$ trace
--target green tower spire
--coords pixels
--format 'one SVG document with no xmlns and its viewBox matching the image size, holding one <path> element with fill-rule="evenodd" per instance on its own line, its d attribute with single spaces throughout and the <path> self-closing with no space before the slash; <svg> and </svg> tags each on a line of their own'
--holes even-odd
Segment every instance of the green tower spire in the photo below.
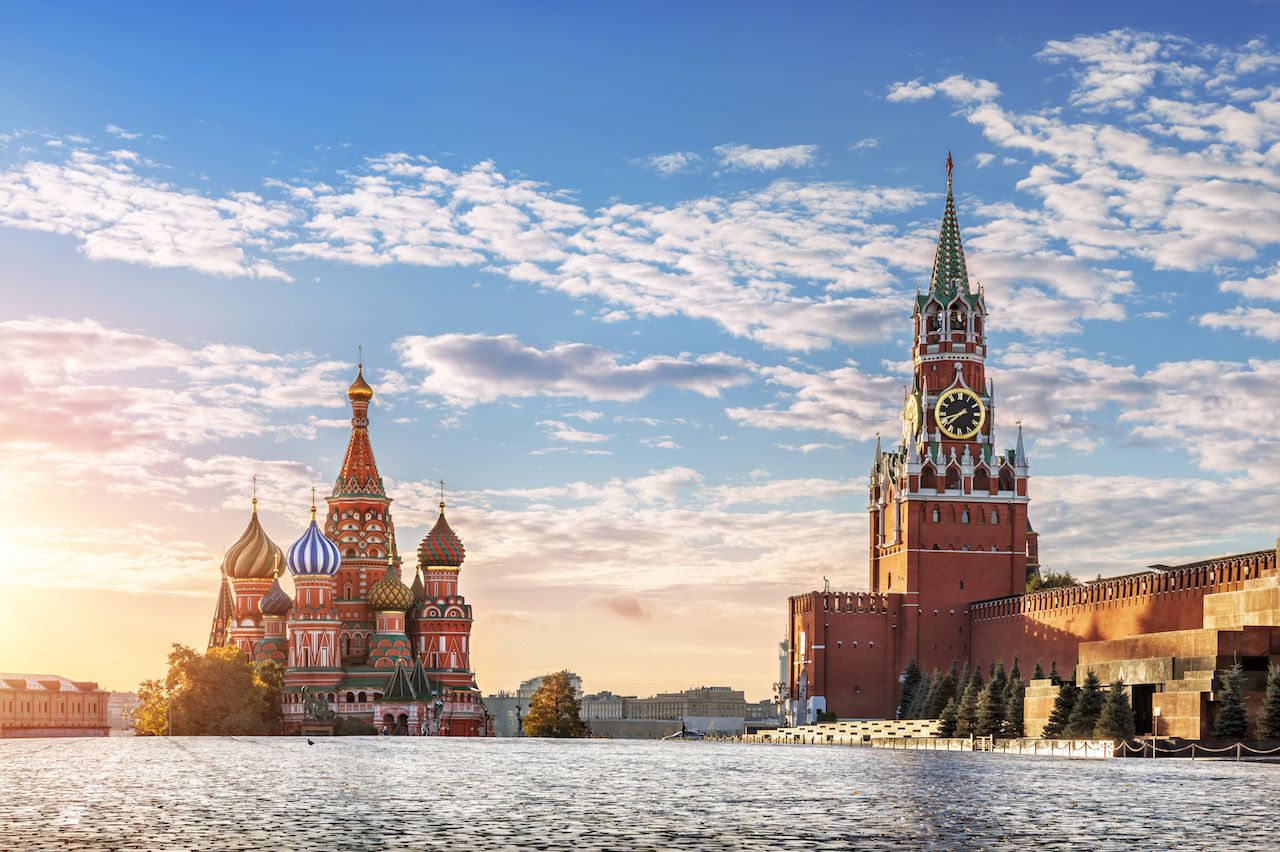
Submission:
<svg viewBox="0 0 1280 852">
<path fill-rule="evenodd" d="M 955 207 L 952 184 L 953 159 L 948 151 L 947 164 L 947 191 L 945 207 L 930 283 L 930 291 L 946 299 L 952 298 L 961 287 L 966 295 L 969 291 L 968 277 Z"/>
</svg>

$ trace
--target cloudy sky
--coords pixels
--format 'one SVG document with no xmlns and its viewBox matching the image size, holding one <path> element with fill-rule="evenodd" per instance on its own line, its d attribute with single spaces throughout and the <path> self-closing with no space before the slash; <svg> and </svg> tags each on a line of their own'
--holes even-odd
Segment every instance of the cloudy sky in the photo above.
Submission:
<svg viewBox="0 0 1280 852">
<path fill-rule="evenodd" d="M 1277 5 L 1224 2 L 1203 13 L 1192 4 L 1076 4 L 1069 15 L 1027 16 L 1018 3 L 899 13 L 864 4 L 815 4 L 798 13 L 767 4 L 495 5 L 483 11 L 391 5 L 369 14 L 309 4 L 207 8 L 172 18 L 164 7 L 7 8 L 0 40 L 0 462 L 0 670 L 49 670 L 123 689 L 159 671 L 169 642 L 205 643 L 222 553 L 244 527 L 255 473 L 267 532 L 284 545 L 303 531 L 310 487 L 330 488 L 349 429 L 345 396 L 359 345 L 376 391 L 371 432 L 404 543 L 425 534 L 442 477 L 468 554 L 462 586 L 475 607 L 475 666 L 486 693 L 555 667 L 576 669 L 590 688 L 640 693 L 716 682 L 767 695 L 789 594 L 822 586 L 866 588 L 865 482 L 876 431 L 895 437 L 908 360 L 909 302 L 931 264 L 950 148 L 970 272 L 989 295 L 1000 443 L 1025 423 L 1033 472 L 1032 511 L 1046 566 L 1090 576 L 1276 544 L 1280 372 L 1280 50 Z"/>
</svg>

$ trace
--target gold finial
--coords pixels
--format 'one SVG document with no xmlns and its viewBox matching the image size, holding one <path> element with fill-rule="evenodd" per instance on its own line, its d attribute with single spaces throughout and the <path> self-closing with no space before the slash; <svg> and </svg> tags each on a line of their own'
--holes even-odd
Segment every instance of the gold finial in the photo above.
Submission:
<svg viewBox="0 0 1280 852">
<path fill-rule="evenodd" d="M 317 509 L 315 496 L 316 490 L 313 485 L 311 488 L 311 518 L 313 522 L 316 520 L 316 515 Z"/>
<path fill-rule="evenodd" d="M 362 345 L 358 345 L 358 368 L 362 368 L 362 359 L 363 361 L 362 352 Z"/>
<path fill-rule="evenodd" d="M 252 510 L 254 514 L 256 514 L 257 508 L 256 483 L 256 473 L 252 477 Z"/>
<path fill-rule="evenodd" d="M 445 482 L 442 478 L 439 482 L 440 488 L 440 498 L 439 507 L 441 515 L 444 515 L 445 505 Z"/>
<path fill-rule="evenodd" d="M 273 576 L 278 579 L 281 575 L 280 560 L 280 554 L 278 551 L 273 554 Z"/>
</svg>

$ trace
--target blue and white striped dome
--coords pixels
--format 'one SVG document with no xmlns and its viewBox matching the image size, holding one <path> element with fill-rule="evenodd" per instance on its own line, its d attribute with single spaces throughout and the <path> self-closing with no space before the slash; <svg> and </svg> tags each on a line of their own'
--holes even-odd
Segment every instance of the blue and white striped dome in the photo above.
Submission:
<svg viewBox="0 0 1280 852">
<path fill-rule="evenodd" d="M 299 539 L 290 546 L 286 555 L 286 564 L 292 575 L 336 575 L 341 562 L 339 550 L 318 528 L 314 516 L 309 527 Z"/>
</svg>

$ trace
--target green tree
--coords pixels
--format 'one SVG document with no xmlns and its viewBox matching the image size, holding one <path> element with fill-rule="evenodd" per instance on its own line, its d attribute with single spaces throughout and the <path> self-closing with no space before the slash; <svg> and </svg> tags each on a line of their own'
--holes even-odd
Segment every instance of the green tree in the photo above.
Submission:
<svg viewBox="0 0 1280 852">
<path fill-rule="evenodd" d="M 1048 721 L 1042 732 L 1042 737 L 1048 739 L 1056 739 L 1064 736 L 1065 730 L 1076 699 L 1076 692 L 1074 684 L 1062 681 L 1059 685 L 1059 690 Z"/>
<path fill-rule="evenodd" d="M 1089 670 L 1082 685 L 1077 692 L 1076 699 L 1064 732 L 1068 738 L 1088 738 L 1092 736 L 1102 710 L 1103 703 L 1105 699 L 1099 679 L 1093 671 Z"/>
<path fill-rule="evenodd" d="M 933 688 L 936 671 L 932 674 L 927 674 L 923 677 L 914 693 L 906 718 L 911 719 L 919 719 L 924 717 L 924 709 L 929 691 Z"/>
<path fill-rule="evenodd" d="M 252 664 L 236 647 L 214 647 L 202 655 L 188 647 L 175 644 L 168 658 L 168 671 L 164 680 L 147 680 L 140 686 L 139 695 L 142 703 L 135 715 L 135 731 L 142 735 L 165 735 L 172 724 L 173 735 L 259 735 L 280 733 L 282 677 L 280 666 L 273 664 Z"/>
<path fill-rule="evenodd" d="M 1048 571 L 1043 573 L 1037 572 L 1031 575 L 1026 584 L 1026 592 L 1032 592 L 1049 589 L 1071 587 L 1080 585 L 1080 581 L 1068 572 L 1058 572 Z"/>
<path fill-rule="evenodd" d="M 954 660 L 949 671 L 940 677 L 935 688 L 931 690 L 925 713 L 926 718 L 935 719 L 939 718 L 948 701 L 954 700 L 957 673 Z"/>
<path fill-rule="evenodd" d="M 947 702 L 939 716 L 939 737 L 951 737 L 955 735 L 957 726 L 958 712 L 958 706 L 953 696 L 948 698 Z"/>
<path fill-rule="evenodd" d="M 1212 732 L 1215 737 L 1223 739 L 1242 739 L 1247 734 L 1247 719 L 1242 690 L 1244 672 L 1240 663 L 1236 662 L 1227 671 L 1220 675 L 1222 686 L 1219 708 Z"/>
<path fill-rule="evenodd" d="M 906 719 L 921 681 L 921 672 L 914 659 L 908 663 L 903 675 L 900 702 L 896 714 L 896 719 Z"/>
<path fill-rule="evenodd" d="M 957 721 L 955 732 L 957 736 L 968 736 L 975 733 L 977 718 L 979 696 L 982 688 L 980 684 L 980 678 L 976 673 L 971 679 L 963 697 L 957 708 Z"/>
<path fill-rule="evenodd" d="M 958 705 L 962 699 L 971 678 L 969 663 L 967 660 L 964 664 L 957 682 L 956 687 L 955 698 Z"/>
<path fill-rule="evenodd" d="M 1006 705 L 1003 731 L 1004 737 L 1019 738 L 1025 736 L 1025 710 L 1024 703 L 1026 685 L 1020 680 L 1011 678 L 1006 695 Z"/>
<path fill-rule="evenodd" d="M 1057 683 L 1061 683 L 1061 679 L 1056 667 L 1056 660 L 1051 661 L 1051 667 L 1049 676 L 1052 682 Z"/>
<path fill-rule="evenodd" d="M 1135 721 L 1123 680 L 1117 679 L 1111 683 L 1110 688 L 1105 698 L 1093 735 L 1099 739 L 1125 740 L 1135 736 Z"/>
<path fill-rule="evenodd" d="M 1256 735 L 1263 739 L 1280 739 L 1280 666 L 1270 665 L 1268 672 L 1265 696 L 1256 721 Z"/>
<path fill-rule="evenodd" d="M 523 718 L 524 735 L 531 737 L 566 738 L 586 737 L 590 733 L 580 717 L 578 703 L 568 671 L 560 671 L 545 677 L 531 698 L 528 714 Z"/>
<path fill-rule="evenodd" d="M 977 736 L 996 736 L 1002 732 L 1004 717 L 1004 688 L 1000 677 L 1003 673 L 1002 668 L 997 676 L 993 678 L 982 691 L 978 699 L 976 709 L 976 716 L 973 731 Z"/>
</svg>

